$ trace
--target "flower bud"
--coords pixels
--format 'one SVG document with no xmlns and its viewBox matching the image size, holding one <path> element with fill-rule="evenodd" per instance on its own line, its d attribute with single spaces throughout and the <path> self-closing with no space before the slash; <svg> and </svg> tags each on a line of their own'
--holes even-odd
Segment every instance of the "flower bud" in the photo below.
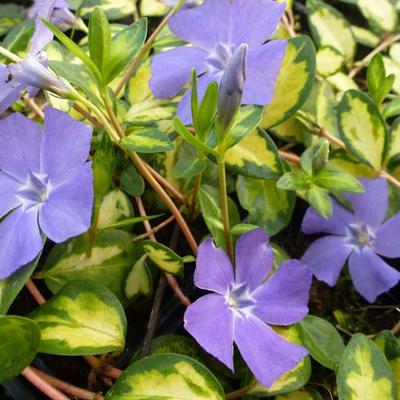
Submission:
<svg viewBox="0 0 400 400">
<path fill-rule="evenodd" d="M 221 81 L 220 85 L 217 111 L 219 126 L 223 135 L 230 129 L 236 114 L 240 107 L 246 78 L 247 50 L 248 48 L 247 44 L 242 44 L 234 53 L 227 66 Z"/>
</svg>

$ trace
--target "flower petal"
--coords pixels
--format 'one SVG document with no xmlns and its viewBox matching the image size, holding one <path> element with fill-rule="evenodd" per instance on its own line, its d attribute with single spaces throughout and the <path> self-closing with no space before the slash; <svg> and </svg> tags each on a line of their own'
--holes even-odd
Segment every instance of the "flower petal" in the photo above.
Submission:
<svg viewBox="0 0 400 400">
<path fill-rule="evenodd" d="M 267 325 L 257 318 L 250 314 L 235 317 L 234 340 L 237 345 L 242 356 L 248 366 L 260 383 L 268 388 L 279 376 L 292 369 L 308 354 L 307 350 L 300 346 L 291 343 L 283 339 L 277 334 Z"/>
<path fill-rule="evenodd" d="M 243 104 L 265 105 L 269 104 L 273 97 L 275 89 L 275 85 L 282 63 L 285 54 L 287 41 L 283 40 L 276 40 L 259 47 L 249 50 L 247 62 L 247 76 L 244 89 L 243 100 Z"/>
<path fill-rule="evenodd" d="M 38 0 L 38 5 L 36 9 L 37 13 L 35 17 L 35 30 L 30 43 L 29 53 L 32 55 L 37 55 L 53 38 L 53 34 L 45 25 L 42 21 L 42 18 L 49 22 L 54 9 L 54 0 Z"/>
<path fill-rule="evenodd" d="M 37 209 L 33 208 L 28 212 L 24 213 L 21 209 L 17 209 L 5 218 L 0 225 L 0 279 L 6 279 L 20 268 L 33 260 L 39 253 L 44 245 L 40 233 L 37 220 Z"/>
<path fill-rule="evenodd" d="M 90 142 L 93 128 L 71 118 L 65 113 L 50 107 L 46 107 L 45 114 L 44 137 L 41 152 L 43 172 L 46 173 L 55 184 L 61 181 L 69 174 L 71 170 L 85 163 L 89 156 Z"/>
<path fill-rule="evenodd" d="M 385 257 L 392 258 L 400 258 L 400 248 L 399 244 L 400 232 L 400 213 L 387 220 L 382 226 L 381 225 L 375 233 L 375 238 L 373 244 L 375 251 L 379 254 Z"/>
<path fill-rule="evenodd" d="M 233 313 L 226 303 L 224 296 L 213 294 L 209 294 L 199 299 L 188 307 L 184 317 L 184 327 L 196 340 L 204 350 L 211 354 L 233 371 Z"/>
<path fill-rule="evenodd" d="M 40 148 L 42 140 L 42 134 L 38 125 L 21 114 L 15 113 L 0 121 L 0 169 L 15 178 L 24 182 L 29 172 L 40 172 Z"/>
<path fill-rule="evenodd" d="M 349 271 L 355 288 L 368 302 L 373 303 L 379 295 L 388 291 L 400 281 L 400 272 L 390 266 L 382 259 L 378 256 L 368 247 L 364 247 L 363 249 L 354 251 L 349 260 Z"/>
<path fill-rule="evenodd" d="M 207 49 L 211 49 L 218 43 L 223 43 L 232 45 L 236 47 L 243 43 L 247 43 L 251 46 L 260 45 L 270 38 L 275 30 L 285 8 L 285 4 L 270 0 L 206 0 L 201 6 L 190 9 L 186 9 L 176 14 L 171 20 L 169 26 L 176 36 L 186 41 Z"/>
<path fill-rule="evenodd" d="M 191 106 L 191 89 L 188 89 L 183 95 L 181 100 L 177 108 L 177 113 L 176 111 L 177 116 L 181 119 L 184 124 L 187 125 L 192 123 Z M 207 88 L 210 83 L 215 82 L 219 83 L 222 77 L 222 74 L 218 75 L 211 75 L 207 73 L 199 77 L 197 84 L 199 103 L 203 98 Z"/>
<path fill-rule="evenodd" d="M 0 64 L 0 115 L 5 111 L 19 99 L 24 86 L 14 82 L 14 81 L 9 79 L 11 73 L 8 67 L 4 65 Z"/>
<path fill-rule="evenodd" d="M 233 268 L 229 259 L 224 250 L 220 248 L 216 248 L 212 240 L 208 238 L 206 241 L 202 242 L 199 248 L 194 276 L 194 282 L 196 286 L 202 289 L 213 291 L 223 295 L 227 293 L 234 281 Z"/>
<path fill-rule="evenodd" d="M 18 199 L 17 194 L 18 189 L 21 187 L 21 183 L 16 180 L 9 175 L 5 174 L 6 173 L 0 171 L 0 218 L 4 217 L 8 212 L 17 207 L 21 204 L 21 201 Z"/>
<path fill-rule="evenodd" d="M 263 228 L 258 228 L 250 232 L 243 234 L 238 240 L 236 245 L 235 258 L 236 267 L 235 270 L 235 281 L 237 285 L 244 284 L 248 289 L 251 292 L 261 285 L 272 269 L 273 259 L 273 252 L 269 242 L 269 238 Z"/>
<path fill-rule="evenodd" d="M 358 220 L 358 222 L 363 222 L 369 225 L 373 228 L 379 226 L 384 221 L 388 208 L 388 190 L 387 181 L 383 178 L 375 178 L 373 179 L 360 179 L 360 182 L 365 186 L 365 192 L 362 194 L 356 194 L 346 193 L 345 196 L 351 203 L 354 211 L 355 216 Z"/>
<path fill-rule="evenodd" d="M 252 296 L 256 303 L 251 312 L 265 323 L 276 325 L 289 325 L 297 322 L 304 318 L 308 312 L 308 307 L 307 307 L 312 278 L 312 274 L 306 265 L 299 261 L 295 260 L 290 260 L 283 263 L 275 274 L 262 286 L 254 292 Z"/>
<path fill-rule="evenodd" d="M 333 200 L 333 211 L 330 219 L 326 219 L 316 212 L 313 208 L 309 207 L 306 212 L 302 222 L 302 232 L 306 234 L 327 233 L 338 235 L 346 235 L 347 231 L 347 226 L 354 222 L 354 215 L 338 203 L 337 201 Z"/>
<path fill-rule="evenodd" d="M 207 54 L 204 50 L 193 47 L 186 46 L 182 46 L 162 53 L 160 53 L 153 57 L 151 65 L 152 75 L 149 85 L 154 95 L 159 98 L 170 98 L 177 95 L 182 88 L 191 80 L 191 70 L 194 68 L 198 74 L 203 73 L 206 69 L 205 59 Z"/>
<path fill-rule="evenodd" d="M 338 279 L 341 271 L 347 259 L 355 247 L 348 243 L 345 237 L 332 235 L 321 238 L 312 243 L 301 259 L 311 270 L 318 280 L 323 281 L 330 286 L 334 286 Z"/>
<path fill-rule="evenodd" d="M 75 169 L 74 175 L 70 176 L 67 180 L 57 186 L 51 191 L 47 200 L 43 205 L 39 214 L 39 220 L 40 226 L 46 236 L 56 243 L 60 243 L 70 238 L 78 235 L 87 231 L 90 226 L 93 202 L 93 176 L 90 162 L 85 165 Z"/>
</svg>

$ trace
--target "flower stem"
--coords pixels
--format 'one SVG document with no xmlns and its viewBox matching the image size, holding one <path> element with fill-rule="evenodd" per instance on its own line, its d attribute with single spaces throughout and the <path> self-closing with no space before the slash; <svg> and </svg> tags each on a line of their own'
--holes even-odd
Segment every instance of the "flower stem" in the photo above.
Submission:
<svg viewBox="0 0 400 400">
<path fill-rule="evenodd" d="M 1 46 L 0 47 L 0 54 L 4 55 L 6 57 L 12 61 L 16 63 L 19 63 L 22 59 L 17 55 Z"/>
<path fill-rule="evenodd" d="M 221 210 L 223 223 L 225 244 L 227 253 L 233 265 L 234 265 L 234 256 L 232 239 L 230 231 L 229 210 L 228 205 L 228 201 L 226 179 L 226 173 L 224 157 L 222 155 L 218 161 L 219 179 Z"/>
<path fill-rule="evenodd" d="M 184 2 L 184 0 L 179 0 L 178 2 L 171 10 L 154 31 L 147 41 L 138 53 L 129 66 L 125 72 L 121 80 L 115 89 L 115 94 L 118 95 L 122 89 L 127 83 L 136 70 L 141 61 L 143 57 L 151 48 L 157 37 L 167 24 L 172 16 L 180 9 Z"/>
</svg>

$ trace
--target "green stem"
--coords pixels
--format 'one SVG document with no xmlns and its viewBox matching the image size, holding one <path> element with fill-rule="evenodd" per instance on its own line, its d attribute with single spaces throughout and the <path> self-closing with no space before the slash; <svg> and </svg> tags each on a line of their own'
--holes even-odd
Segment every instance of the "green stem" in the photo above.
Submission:
<svg viewBox="0 0 400 400">
<path fill-rule="evenodd" d="M 20 57 L 13 53 L 1 46 L 0 47 L 0 54 L 1 54 L 8 58 L 12 61 L 16 63 L 18 63 L 22 60 Z"/>
<path fill-rule="evenodd" d="M 231 260 L 234 266 L 234 256 L 232 238 L 230 231 L 229 210 L 228 205 L 228 201 L 226 179 L 226 172 L 225 165 L 224 156 L 221 156 L 218 161 L 219 179 L 220 193 L 221 211 L 224 229 L 224 236 L 227 254 Z"/>
<path fill-rule="evenodd" d="M 195 181 L 194 188 L 190 201 L 190 205 L 189 218 L 192 219 L 195 213 L 198 195 L 200 190 L 202 178 L 202 173 L 200 173 L 200 174 L 196 176 Z"/>
</svg>

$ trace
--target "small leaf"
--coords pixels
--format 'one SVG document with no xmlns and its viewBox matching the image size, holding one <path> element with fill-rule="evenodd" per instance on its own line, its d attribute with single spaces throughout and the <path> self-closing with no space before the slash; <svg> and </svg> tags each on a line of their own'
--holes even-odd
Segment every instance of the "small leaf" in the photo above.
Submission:
<svg viewBox="0 0 400 400">
<path fill-rule="evenodd" d="M 103 69 L 104 78 L 106 83 L 110 82 L 118 76 L 127 66 L 143 45 L 147 34 L 147 19 L 143 18 L 138 21 L 130 25 L 118 33 L 112 38 L 110 54 L 105 63 Z"/>
<path fill-rule="evenodd" d="M 379 111 L 374 103 L 364 94 L 354 90 L 349 90 L 343 97 L 341 102 L 338 107 L 338 118 L 340 134 L 351 152 L 361 161 L 378 171 L 380 170 L 385 153 L 387 139 L 387 135 L 385 123 Z"/>
<path fill-rule="evenodd" d="M 342 338 L 334 326 L 324 319 L 314 316 L 309 315 L 299 323 L 300 329 L 300 335 L 302 343 L 310 352 L 311 356 L 322 365 L 332 370 L 335 370 L 336 366 L 341 360 L 345 347 Z"/>
<path fill-rule="evenodd" d="M 313 184 L 306 194 L 306 198 L 310 205 L 320 214 L 325 218 L 328 219 L 332 216 L 332 209 L 333 208 L 332 201 L 329 195 L 329 192 Z"/>
<path fill-rule="evenodd" d="M 123 374 L 116 382 L 105 396 L 105 400 L 124 400 L 137 398 L 143 400 L 167 399 L 208 400 L 221 400 L 225 399 L 224 393 L 220 384 L 210 371 L 197 361 L 186 356 L 175 354 L 155 354 L 137 361 L 127 368 Z"/>
<path fill-rule="evenodd" d="M 160 243 L 149 240 L 144 240 L 140 242 L 144 251 L 147 255 L 150 260 L 162 270 L 173 275 L 178 275 L 178 276 L 183 274 L 184 264 L 186 260 L 178 255 L 172 250 L 168 247 Z M 191 258 L 187 262 L 193 261 Z"/>
<path fill-rule="evenodd" d="M 131 163 L 122 173 L 120 177 L 120 185 L 122 190 L 132 196 L 140 196 L 144 194 L 145 188 L 145 183 L 143 178 L 141 174 L 137 171 L 136 167 Z"/>
<path fill-rule="evenodd" d="M 90 280 L 77 280 L 69 283 L 57 294 L 33 312 L 30 316 L 40 327 L 42 340 L 39 351 L 47 354 L 64 355 L 93 355 L 116 351 L 122 351 L 124 347 L 127 324 L 123 308 L 114 294 L 101 284 Z"/>
<path fill-rule="evenodd" d="M 304 173 L 299 173 L 289 172 L 285 174 L 278 180 L 277 185 L 278 188 L 283 190 L 298 191 L 308 190 L 311 184 L 311 180 L 309 176 Z"/>
<path fill-rule="evenodd" d="M 318 46 L 330 46 L 338 50 L 344 56 L 346 63 L 351 65 L 356 51 L 356 42 L 349 23 L 339 11 L 325 2 L 320 0 L 307 0 L 306 5 L 309 11 L 308 15 L 308 19 L 312 35 Z"/>
<path fill-rule="evenodd" d="M 356 179 L 347 173 L 326 168 L 313 177 L 313 183 L 323 188 L 335 191 L 355 193 L 363 193 L 364 189 L 363 185 Z"/>
<path fill-rule="evenodd" d="M 386 32 L 390 32 L 396 29 L 398 22 L 398 18 L 396 10 L 394 6 L 390 0 L 380 0 L 378 5 L 374 0 L 357 0 L 357 4 L 360 10 L 371 26 L 375 30 L 380 33 Z"/>
<path fill-rule="evenodd" d="M 396 400 L 397 396 L 395 381 L 392 371 L 384 355 L 378 347 L 370 340 L 361 333 L 353 335 L 345 350 L 337 372 L 337 385 L 339 400 Z"/>
<path fill-rule="evenodd" d="M 261 125 L 262 128 L 267 129 L 277 125 L 283 122 L 292 116 L 305 102 L 311 90 L 315 78 L 316 66 L 316 58 L 314 45 L 309 37 L 303 36 L 299 36 L 288 41 L 285 57 L 281 67 L 279 75 L 275 85 L 275 91 L 272 101 L 264 110 L 264 116 Z"/>
<path fill-rule="evenodd" d="M 175 167 L 175 176 L 182 179 L 195 177 L 203 172 L 207 167 L 207 161 L 196 158 L 185 159 L 179 160 Z"/>
<path fill-rule="evenodd" d="M 124 148 L 131 151 L 136 151 L 140 153 L 155 153 L 162 152 L 173 149 L 174 146 L 168 136 L 168 135 L 155 128 L 142 128 L 144 129 L 137 130 L 130 134 L 128 137 L 121 140 L 121 143 Z"/>
<path fill-rule="evenodd" d="M 153 289 L 153 281 L 151 273 L 145 262 L 147 255 L 143 255 L 133 266 L 128 276 L 127 277 L 124 289 L 125 296 L 128 301 L 132 301 L 141 296 L 148 296 L 152 293 Z"/>
<path fill-rule="evenodd" d="M 40 338 L 40 331 L 38 325 L 30 319 L 17 316 L 0 316 L 0 383 L 3 383 L 18 375 L 22 370 L 30 364 L 39 350 Z"/>
<path fill-rule="evenodd" d="M 92 60 L 99 70 L 99 71 L 103 72 L 104 66 L 107 61 L 110 57 L 111 41 L 111 32 L 107 17 L 102 8 L 96 6 L 90 18 L 89 26 L 88 41 L 89 46 L 90 56 Z"/>
<path fill-rule="evenodd" d="M 249 212 L 249 218 L 248 222 L 265 228 L 268 234 L 272 236 L 282 230 L 290 221 L 295 203 L 296 197 L 296 193 L 279 189 L 274 180 L 261 180 L 239 176 L 237 182 L 237 193 L 241 206 Z"/>
</svg>

